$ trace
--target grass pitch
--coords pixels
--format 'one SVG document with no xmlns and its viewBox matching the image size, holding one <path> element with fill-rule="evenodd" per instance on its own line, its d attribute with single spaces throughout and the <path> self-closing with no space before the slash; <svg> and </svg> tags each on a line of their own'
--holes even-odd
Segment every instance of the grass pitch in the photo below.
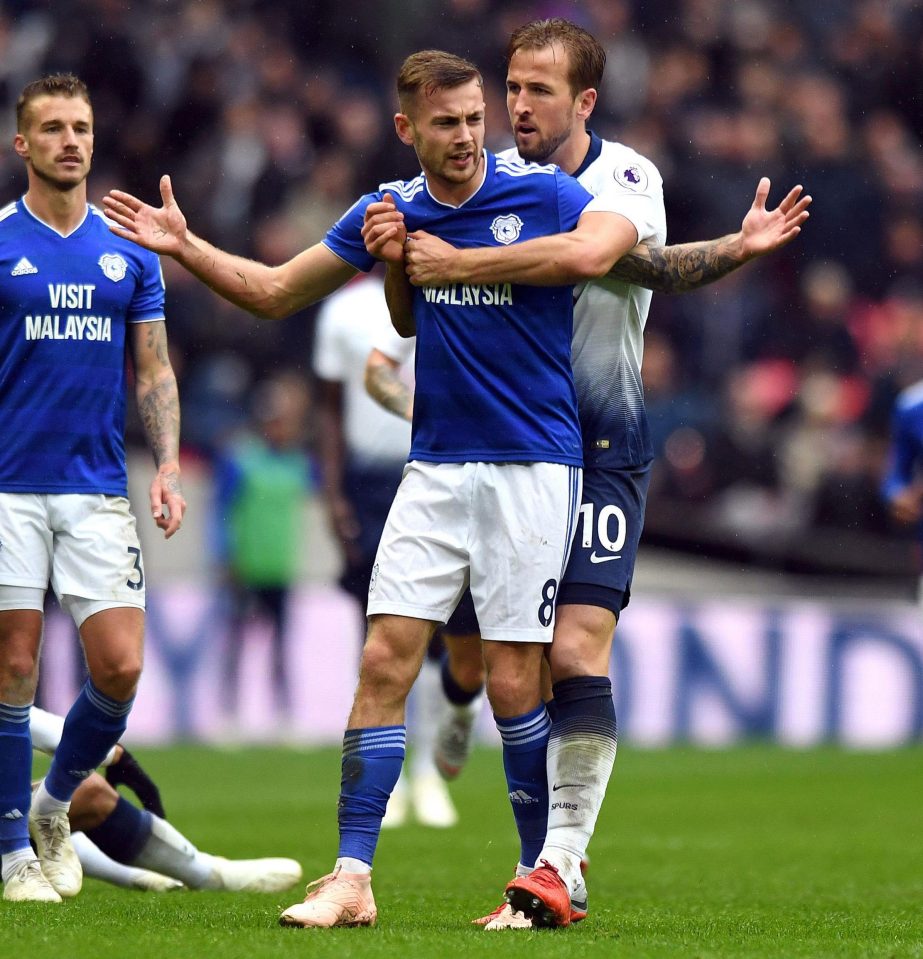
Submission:
<svg viewBox="0 0 923 959">
<path fill-rule="evenodd" d="M 277 927 L 279 911 L 301 897 L 300 888 L 278 896 L 207 893 L 143 894 L 87 880 L 81 896 L 58 907 L 0 903 L 0 949 L 11 959 L 181 959 L 206 956 L 218 959 L 396 957 L 490 956 L 599 957 L 923 957 L 923 746 L 889 752 L 787 751 L 764 745 L 717 751 L 692 750 L 638 751 L 624 746 L 591 849 L 590 918 L 566 930 L 485 932 L 467 921 L 494 908 L 518 855 L 497 751 L 481 750 L 453 789 L 463 823 L 453 830 L 439 831 L 409 826 L 382 834 L 374 880 L 380 920 L 376 928 L 310 931 Z M 327 873 L 335 857 L 338 751 L 246 750 L 236 752 L 181 747 L 137 752 L 160 785 L 169 817 L 204 850 L 229 856 L 290 855 L 302 862 L 307 880 Z"/>
</svg>

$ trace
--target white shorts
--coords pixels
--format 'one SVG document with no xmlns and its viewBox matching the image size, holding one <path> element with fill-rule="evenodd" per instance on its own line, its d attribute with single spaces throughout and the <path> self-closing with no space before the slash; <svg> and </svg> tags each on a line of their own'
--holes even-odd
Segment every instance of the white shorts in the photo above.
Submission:
<svg viewBox="0 0 923 959">
<path fill-rule="evenodd" d="M 550 643 L 553 633 L 555 599 L 572 538 L 580 498 L 582 472 L 579 468 L 547 463 L 427 463 L 415 461 L 408 464 L 388 516 L 377 553 L 369 591 L 368 615 L 387 613 L 446 623 L 469 583 L 483 640 Z"/>
<path fill-rule="evenodd" d="M 20 599 L 30 595 L 43 597 L 49 581 L 65 608 L 72 608 L 74 598 L 93 601 L 92 610 L 124 606 L 145 607 L 145 585 L 140 545 L 133 516 L 127 498 L 100 494 L 44 494 L 0 492 L 0 609 L 41 608 L 41 604 Z"/>
</svg>

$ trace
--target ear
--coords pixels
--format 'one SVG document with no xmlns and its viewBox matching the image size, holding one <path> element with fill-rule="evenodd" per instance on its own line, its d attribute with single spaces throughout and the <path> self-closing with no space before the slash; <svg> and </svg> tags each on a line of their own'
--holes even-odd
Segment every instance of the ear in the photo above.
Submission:
<svg viewBox="0 0 923 959">
<path fill-rule="evenodd" d="M 397 135 L 401 142 L 409 146 L 413 146 L 413 127 L 412 122 L 408 116 L 399 112 L 394 117 L 394 124 Z"/>
<path fill-rule="evenodd" d="M 580 93 L 576 99 L 577 111 L 577 118 L 584 121 L 588 120 L 594 110 L 598 95 L 596 89 L 592 88 L 588 88 Z"/>
<path fill-rule="evenodd" d="M 29 147 L 24 137 L 21 133 L 17 133 L 14 138 L 13 145 L 15 151 L 23 160 L 28 159 L 29 155 Z"/>
</svg>

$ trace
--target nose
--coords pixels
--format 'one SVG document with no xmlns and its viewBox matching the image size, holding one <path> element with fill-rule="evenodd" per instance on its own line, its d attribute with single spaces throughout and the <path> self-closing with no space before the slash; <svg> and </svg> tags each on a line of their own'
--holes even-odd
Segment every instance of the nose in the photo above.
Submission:
<svg viewBox="0 0 923 959">
<path fill-rule="evenodd" d="M 511 107 L 511 111 L 515 119 L 520 119 L 526 116 L 530 113 L 530 106 L 524 94 L 521 90 L 512 100 Z"/>
</svg>

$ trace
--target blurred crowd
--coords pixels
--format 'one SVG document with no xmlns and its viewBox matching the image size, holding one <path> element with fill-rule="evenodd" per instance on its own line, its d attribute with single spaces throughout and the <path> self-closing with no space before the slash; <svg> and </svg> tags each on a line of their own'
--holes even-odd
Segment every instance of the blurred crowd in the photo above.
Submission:
<svg viewBox="0 0 923 959">
<path fill-rule="evenodd" d="M 923 375 L 923 10 L 918 0 L 535 0 L 387 0 L 349 5 L 313 0 L 0 0 L 0 131 L 11 142 L 14 100 L 23 85 L 42 71 L 72 69 L 89 83 L 96 114 L 96 159 L 90 186 L 94 199 L 116 185 L 154 202 L 161 173 L 170 172 L 177 197 L 195 231 L 223 247 L 269 262 L 280 262 L 317 240 L 358 195 L 386 180 L 415 174 L 414 156 L 393 136 L 394 74 L 405 54 L 424 47 L 442 47 L 477 61 L 487 80 L 489 147 L 511 146 L 503 96 L 505 40 L 513 28 L 535 17 L 566 16 L 589 28 L 608 49 L 608 66 L 593 126 L 600 135 L 627 143 L 654 160 L 663 175 L 671 243 L 702 239 L 737 230 L 761 174 L 772 178 L 771 206 L 796 182 L 814 197 L 811 218 L 796 243 L 695 295 L 653 297 L 643 369 L 658 457 L 648 512 L 648 540 L 792 568 L 893 572 L 906 566 L 907 555 L 877 495 L 894 396 Z M 244 419 L 253 383 L 284 368 L 309 376 L 315 310 L 272 325 L 253 321 L 166 261 L 169 330 L 183 396 L 185 442 L 206 454 Z M 25 186 L 20 161 L 8 149 L 0 154 L 0 177 L 7 199 Z"/>
</svg>

